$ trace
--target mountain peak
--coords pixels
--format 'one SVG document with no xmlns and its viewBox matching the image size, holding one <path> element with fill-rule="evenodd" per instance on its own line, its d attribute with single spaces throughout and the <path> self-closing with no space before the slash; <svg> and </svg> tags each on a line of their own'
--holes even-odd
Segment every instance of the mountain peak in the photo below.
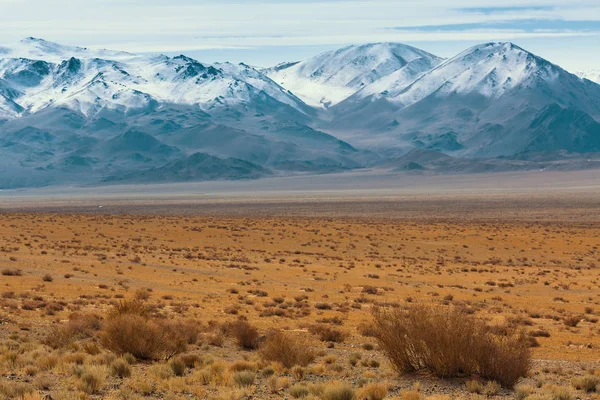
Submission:
<svg viewBox="0 0 600 400">
<path fill-rule="evenodd" d="M 277 83 L 296 94 L 306 102 L 314 106 L 328 107 L 337 104 L 350 96 L 362 88 L 401 69 L 418 60 L 425 60 L 429 69 L 439 63 L 441 59 L 431 54 L 413 47 L 399 43 L 381 42 L 347 46 L 340 49 L 322 53 L 310 59 L 294 63 L 281 64 L 273 68 L 263 70 L 267 75 Z"/>
<path fill-rule="evenodd" d="M 531 83 L 534 79 L 555 80 L 563 70 L 558 67 L 510 42 L 491 42 L 474 46 L 447 60 L 421 77 L 403 90 L 387 98 L 405 106 L 413 104 L 434 93 L 439 96 L 452 93 L 477 93 L 487 98 L 495 98 L 499 97 L 509 90 L 527 81 Z"/>
</svg>

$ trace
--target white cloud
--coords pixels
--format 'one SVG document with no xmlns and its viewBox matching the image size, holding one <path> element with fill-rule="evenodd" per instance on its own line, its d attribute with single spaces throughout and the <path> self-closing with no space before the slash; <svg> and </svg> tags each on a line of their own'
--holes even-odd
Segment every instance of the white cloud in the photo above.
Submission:
<svg viewBox="0 0 600 400">
<path fill-rule="evenodd" d="M 88 46 L 112 47 L 130 51 L 167 51 L 274 46 L 336 45 L 376 41 L 407 41 L 414 42 L 514 40 L 528 38 L 547 38 L 550 46 L 552 37 L 580 37 L 599 34 L 594 31 L 578 29 L 576 21 L 600 21 L 600 2 L 596 0 L 437 0 L 343 0 L 339 1 L 307 0 L 234 1 L 230 0 L 98 0 L 94 1 L 74 0 L 0 0 L 0 37 L 2 41 L 13 41 L 29 35 L 65 43 Z M 458 31 L 419 30 L 418 27 L 454 24 L 483 24 L 501 21 L 519 22 L 526 20 L 550 21 L 554 20 L 571 21 L 574 26 L 561 29 L 541 29 L 537 30 L 507 29 L 465 29 Z M 499 8 L 491 12 L 465 11 L 464 8 Z M 394 27 L 415 28 L 409 31 L 393 30 Z M 521 7 L 517 11 L 510 7 Z"/>
</svg>

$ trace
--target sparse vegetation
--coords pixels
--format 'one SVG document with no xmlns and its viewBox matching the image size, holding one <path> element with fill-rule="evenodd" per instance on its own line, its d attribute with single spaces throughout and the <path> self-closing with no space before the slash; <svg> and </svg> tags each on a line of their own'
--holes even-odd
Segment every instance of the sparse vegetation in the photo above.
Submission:
<svg viewBox="0 0 600 400">
<path fill-rule="evenodd" d="M 600 248 L 596 227 L 529 223 L 468 222 L 397 223 L 306 219 L 273 219 L 267 227 L 263 219 L 211 218 L 172 216 L 36 215 L 31 221 L 44 228 L 33 230 L 24 217 L 0 215 L 0 253 L 7 262 L 0 292 L 0 376 L 0 399 L 38 400 L 48 394 L 55 400 L 78 398 L 140 399 L 147 398 L 258 399 L 272 400 L 284 398 L 318 400 L 326 398 L 436 400 L 472 398 L 566 400 L 597 396 L 600 375 L 594 362 L 600 350 L 596 269 Z M 385 346 L 378 338 L 381 326 L 369 314 L 374 309 L 400 317 L 402 330 L 390 330 L 391 343 L 399 343 L 393 332 L 418 332 L 419 342 L 403 341 L 417 350 L 409 355 L 425 372 L 441 371 L 458 379 L 437 379 L 431 374 L 398 374 Z M 442 315 L 419 312 L 418 324 L 407 317 L 426 302 Z M 530 354 L 534 360 L 528 372 L 517 374 Z M 565 354 L 579 362 L 559 359 Z M 556 243 L 569 243 L 568 252 Z M 505 382 L 519 380 L 514 389 Z M 47 273 L 53 281 L 42 280 Z"/>
</svg>

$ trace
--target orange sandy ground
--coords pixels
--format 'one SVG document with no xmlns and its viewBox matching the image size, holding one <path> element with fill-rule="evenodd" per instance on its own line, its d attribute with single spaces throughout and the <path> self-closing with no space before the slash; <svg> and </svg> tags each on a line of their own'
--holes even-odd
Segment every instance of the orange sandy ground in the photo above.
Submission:
<svg viewBox="0 0 600 400">
<path fill-rule="evenodd" d="M 523 317 L 519 323 L 529 330 L 543 329 L 551 333 L 549 338 L 540 337 L 534 354 L 537 359 L 592 361 L 600 359 L 600 335 L 596 320 L 599 310 L 598 267 L 600 263 L 600 227 L 586 223 L 464 222 L 395 221 L 360 219 L 275 218 L 217 218 L 165 216 L 120 216 L 22 213 L 0 215 L 0 269 L 22 269 L 22 276 L 0 275 L 1 311 L 20 323 L 42 328 L 58 318 L 63 320 L 76 305 L 51 316 L 39 310 L 23 310 L 22 306 L 36 294 L 48 301 L 62 301 L 71 304 L 81 296 L 87 297 L 87 309 L 105 311 L 111 302 L 123 296 L 128 299 L 139 288 L 152 288 L 152 299 L 164 303 L 165 309 L 202 320 L 229 320 L 243 314 L 259 328 L 278 327 L 295 328 L 325 318 L 339 317 L 344 321 L 343 328 L 357 337 L 356 326 L 369 318 L 369 311 L 374 304 L 403 303 L 408 301 L 447 302 L 466 305 L 494 324 L 513 317 Z M 278 297 L 289 299 L 306 294 L 311 305 L 309 316 L 300 316 L 288 309 L 283 316 L 261 316 L 267 303 Z M 563 318 L 578 314 L 582 320 L 575 328 L 565 326 Z M 320 310 L 314 307 L 318 303 L 328 303 L 332 310 Z M 377 294 L 363 293 L 364 287 L 377 287 Z M 52 277 L 51 283 L 41 279 L 47 273 Z"/>
</svg>

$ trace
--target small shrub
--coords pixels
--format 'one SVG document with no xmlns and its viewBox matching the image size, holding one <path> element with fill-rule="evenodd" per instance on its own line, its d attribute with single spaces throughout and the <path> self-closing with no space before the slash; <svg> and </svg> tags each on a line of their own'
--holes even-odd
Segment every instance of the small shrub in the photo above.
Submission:
<svg viewBox="0 0 600 400">
<path fill-rule="evenodd" d="M 309 332 L 319 337 L 319 340 L 326 342 L 341 343 L 344 341 L 347 335 L 342 331 L 338 329 L 333 328 L 323 324 L 318 325 L 313 325 L 309 327 Z"/>
<path fill-rule="evenodd" d="M 260 349 L 260 354 L 263 359 L 274 362 L 279 362 L 287 368 L 291 368 L 296 365 L 305 366 L 314 360 L 315 356 L 309 344 L 303 339 L 281 331 L 272 331 L 267 336 Z"/>
<path fill-rule="evenodd" d="M 231 332 L 240 348 L 248 350 L 253 350 L 257 348 L 259 343 L 259 333 L 257 329 L 251 325 L 247 321 L 241 320 L 236 320 L 231 326 Z"/>
<path fill-rule="evenodd" d="M 565 326 L 570 327 L 576 327 L 583 318 L 584 317 L 577 315 L 573 315 L 575 316 L 569 316 L 565 318 L 563 322 Z"/>
<path fill-rule="evenodd" d="M 136 290 L 135 295 L 135 299 L 140 300 L 142 301 L 147 300 L 150 298 L 150 293 L 148 290 L 140 288 L 141 289 Z"/>
<path fill-rule="evenodd" d="M 51 282 L 53 281 L 53 277 L 51 275 L 47 274 L 43 276 L 42 279 L 45 282 Z"/>
<path fill-rule="evenodd" d="M 19 269 L 12 269 L 6 268 L 1 272 L 3 276 L 22 276 L 22 271 Z"/>
<path fill-rule="evenodd" d="M 69 317 L 69 321 L 64 325 L 57 326 L 51 329 L 47 336 L 43 339 L 43 343 L 55 349 L 67 346 L 76 340 L 92 338 L 102 327 L 102 318 L 95 314 L 71 314 Z"/>
<path fill-rule="evenodd" d="M 124 314 L 131 315 L 137 315 L 147 317 L 149 314 L 149 310 L 146 304 L 142 301 L 138 299 L 128 300 L 122 301 L 115 305 L 109 314 L 109 317 L 113 317 Z"/>
</svg>

